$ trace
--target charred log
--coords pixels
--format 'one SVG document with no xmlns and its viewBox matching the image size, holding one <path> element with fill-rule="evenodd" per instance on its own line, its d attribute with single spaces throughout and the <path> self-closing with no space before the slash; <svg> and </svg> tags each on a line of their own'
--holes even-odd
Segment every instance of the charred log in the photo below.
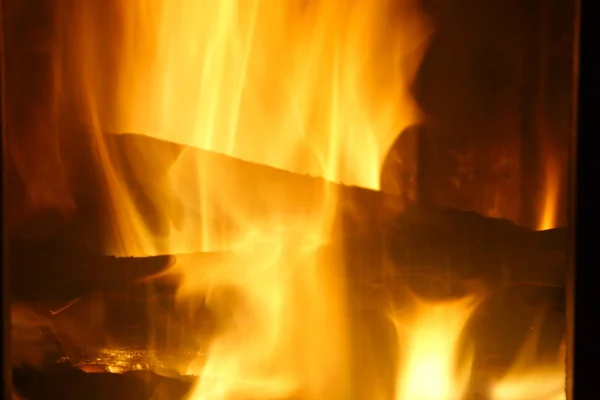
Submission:
<svg viewBox="0 0 600 400">
<path fill-rule="evenodd" d="M 122 374 L 117 374 L 105 372 L 87 373 L 68 365 L 58 365 L 52 369 L 43 372 L 27 368 L 15 370 L 13 383 L 18 393 L 29 400 L 61 399 L 66 400 L 102 400 L 106 399 L 121 400 L 148 400 L 152 399 L 161 400 L 184 399 L 191 388 L 194 380 L 186 377 L 174 378 L 161 376 L 149 371 L 130 372 Z"/>
<path fill-rule="evenodd" d="M 385 318 L 376 318 L 368 311 L 382 309 L 379 301 L 399 297 L 406 286 L 426 298 L 446 298 L 460 295 L 467 289 L 465 282 L 476 282 L 484 287 L 489 296 L 502 296 L 515 290 L 521 290 L 530 301 L 556 306 L 558 315 L 562 314 L 567 237 L 566 229 L 537 232 L 502 220 L 489 218 L 470 212 L 405 201 L 397 196 L 360 188 L 339 185 L 340 201 L 338 209 L 339 236 L 335 237 L 330 246 L 333 251 L 342 251 L 353 298 L 352 304 L 358 316 L 366 313 L 379 321 L 362 328 L 367 342 L 382 343 L 387 339 L 370 340 L 371 334 L 379 335 L 386 324 Z M 85 204 L 71 224 L 50 240 L 38 240 L 12 234 L 10 248 L 12 289 L 17 300 L 47 302 L 46 314 L 64 308 L 74 298 L 88 298 L 94 293 L 101 293 L 106 306 L 106 319 L 102 325 L 108 336 L 121 340 L 134 336 L 136 345 L 146 345 L 151 328 L 147 319 L 148 308 L 158 303 L 173 304 L 176 282 L 156 281 L 152 292 L 142 280 L 166 269 L 178 254 L 153 257 L 116 257 L 103 255 L 84 232 L 111 228 L 105 224 L 112 210 L 95 200 L 99 186 L 88 185 L 80 195 L 79 204 Z M 266 216 L 273 207 L 284 207 L 293 212 L 311 201 L 311 195 L 325 184 L 322 180 L 270 168 L 195 149 L 180 149 L 171 144 L 164 144 L 173 161 L 186 152 L 192 153 L 192 157 L 208 157 L 213 165 L 218 165 L 221 180 L 227 178 L 238 193 L 239 205 L 247 212 Z M 146 228 L 155 235 L 168 235 L 173 226 L 160 207 L 162 199 L 152 196 L 161 185 L 155 181 L 166 177 L 159 167 L 148 167 L 149 157 L 128 158 L 136 148 L 139 155 L 151 146 L 153 152 L 161 152 L 162 142 L 132 135 L 114 137 L 111 147 L 121 149 L 117 164 L 121 171 L 130 171 L 126 182 L 131 193 L 136 193 L 141 218 L 147 219 Z M 65 318 L 84 302 L 81 302 L 61 313 Z M 79 376 L 81 382 L 99 379 Z M 154 333 L 164 325 L 154 322 Z M 362 317 L 356 316 L 357 324 L 363 326 Z M 528 317 L 523 317 L 520 325 L 527 325 Z M 142 177 L 137 168 L 150 174 Z M 110 377 L 115 382 L 122 378 Z"/>
<path fill-rule="evenodd" d="M 563 228 L 538 232 L 498 219 L 487 218 L 475 213 L 406 201 L 400 197 L 362 188 L 337 185 L 340 192 L 338 214 L 341 236 L 334 240 L 334 245 L 343 247 L 352 280 L 361 285 L 373 285 L 395 273 L 411 281 L 421 276 L 450 276 L 461 280 L 476 279 L 493 288 L 519 283 L 531 283 L 549 286 L 563 286 L 566 267 L 567 231 Z M 166 251 L 159 257 L 120 258 L 103 255 L 84 232 L 115 229 L 105 223 L 112 211 L 106 205 L 96 202 L 90 210 L 91 198 L 98 198 L 98 186 L 88 185 L 79 203 L 88 205 L 60 234 L 49 240 L 36 240 L 14 235 L 11 240 L 12 287 L 17 298 L 24 300 L 67 300 L 97 290 L 124 288 L 143 277 L 165 269 L 170 263 L 170 254 Z M 168 236 L 174 225 L 170 215 L 160 208 L 162 197 L 154 195 L 159 184 L 149 182 L 166 178 L 156 166 L 148 165 L 157 159 L 147 156 L 161 151 L 174 161 L 185 151 L 192 152 L 192 157 L 209 159 L 209 164 L 220 167 L 215 172 L 233 187 L 237 207 L 243 208 L 244 212 L 267 217 L 274 207 L 294 212 L 316 201 L 310 197 L 325 185 L 321 179 L 296 174 L 200 150 L 179 148 L 175 145 L 135 135 L 114 136 L 111 146 L 120 157 L 116 158 L 129 183 L 130 193 L 136 193 L 141 218 L 147 222 L 146 227 L 153 236 Z M 151 191 L 145 185 L 156 185 Z M 191 179 L 190 185 L 198 184 Z"/>
</svg>

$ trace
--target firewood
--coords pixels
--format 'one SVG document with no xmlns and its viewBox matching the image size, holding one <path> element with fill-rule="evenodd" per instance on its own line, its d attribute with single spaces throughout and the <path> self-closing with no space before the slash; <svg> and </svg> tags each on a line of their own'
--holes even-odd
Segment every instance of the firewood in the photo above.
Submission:
<svg viewBox="0 0 600 400">
<path fill-rule="evenodd" d="M 156 172 L 149 176 L 143 172 L 157 171 L 157 167 L 148 164 L 157 158 L 135 156 L 141 154 L 167 154 L 158 158 L 172 162 L 187 157 L 192 167 L 195 160 L 210 169 L 214 179 L 227 185 L 232 199 L 228 207 L 237 207 L 242 215 L 268 218 L 274 210 L 283 214 L 301 213 L 318 205 L 324 184 L 339 191 L 338 218 L 342 225 L 340 231 L 347 245 L 345 251 L 372 257 L 380 253 L 389 258 L 396 267 L 438 266 L 456 271 L 460 277 L 484 278 L 490 282 L 494 281 L 503 285 L 516 282 L 536 282 L 546 285 L 563 285 L 566 263 L 567 232 L 565 228 L 542 232 L 535 232 L 503 220 L 484 217 L 471 212 L 449 209 L 407 201 L 403 198 L 377 191 L 325 182 L 321 179 L 289 172 L 198 149 L 181 147 L 139 135 L 114 135 L 110 146 L 123 158 L 115 158 L 134 188 L 156 179 L 165 179 L 164 174 Z M 145 199 L 138 204 L 154 205 L 153 217 L 160 213 L 162 196 L 155 196 L 153 192 L 145 189 Z M 191 173 L 185 185 L 199 190 L 199 180 Z M 377 270 L 375 266 L 383 264 L 379 262 L 366 264 L 362 268 Z M 198 249 L 190 248 L 184 253 L 191 253 Z M 154 188 L 161 186 L 154 183 Z"/>
<path fill-rule="evenodd" d="M 478 279 L 492 288 L 521 283 L 555 286 L 564 285 L 566 267 L 567 229 L 563 228 L 540 232 L 521 227 L 504 220 L 488 218 L 474 213 L 407 201 L 399 197 L 371 190 L 328 183 L 339 190 L 338 220 L 340 224 L 339 235 L 334 238 L 334 245 L 342 247 L 351 280 L 358 284 L 370 285 L 386 279 L 390 273 L 402 276 L 408 280 L 437 275 L 432 269 L 449 272 L 458 279 Z M 166 175 L 154 162 L 162 157 L 149 157 L 148 154 L 162 154 L 163 169 L 182 156 L 200 160 L 213 166 L 215 178 L 232 187 L 230 207 L 238 207 L 243 214 L 258 218 L 268 218 L 275 209 L 284 213 L 300 213 L 308 207 L 317 207 L 318 195 L 326 183 L 321 179 L 280 170 L 197 149 L 187 148 L 137 135 L 115 135 L 110 142 L 117 166 L 122 172 L 130 194 L 135 193 L 148 232 L 158 237 L 168 236 L 174 228 L 170 221 L 178 219 L 160 207 L 166 193 L 155 195 Z M 125 290 L 131 283 L 165 269 L 178 252 L 165 248 L 150 257 L 140 254 L 130 254 L 136 257 L 116 257 L 102 253 L 97 240 L 86 240 L 86 232 L 110 232 L 115 229 L 105 224 L 112 211 L 107 205 L 99 202 L 98 185 L 91 185 L 80 203 L 92 204 L 96 211 L 84 208 L 62 235 L 43 241 L 12 237 L 10 266 L 14 269 L 13 288 L 24 298 L 35 296 L 67 301 L 94 290 L 121 287 Z M 198 182 L 192 175 L 185 184 L 197 188 Z M 28 276 L 46 276 L 33 282 Z M 186 248 L 184 253 L 195 253 L 198 249 Z M 187 213 L 197 212 L 188 208 Z"/>
<path fill-rule="evenodd" d="M 122 374 L 108 373 L 88 373 L 67 365 L 58 365 L 52 369 L 44 371 L 33 370 L 29 368 L 17 369 L 13 372 L 15 390 L 29 400 L 44 400 L 51 399 L 74 400 L 102 400 L 106 399 L 117 400 L 170 400 L 183 399 L 192 386 L 194 379 L 189 377 L 173 378 L 158 375 L 149 371 L 133 371 Z"/>
</svg>

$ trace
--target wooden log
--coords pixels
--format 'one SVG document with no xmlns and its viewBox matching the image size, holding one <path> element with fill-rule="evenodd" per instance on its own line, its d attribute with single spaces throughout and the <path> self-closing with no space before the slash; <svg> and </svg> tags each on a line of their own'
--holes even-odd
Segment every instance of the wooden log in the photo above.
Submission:
<svg viewBox="0 0 600 400">
<path fill-rule="evenodd" d="M 460 295 L 464 290 L 466 281 L 477 281 L 493 294 L 507 287 L 536 286 L 556 287 L 545 301 L 562 309 L 565 300 L 561 297 L 566 265 L 567 230 L 563 228 L 538 233 L 506 221 L 488 218 L 473 213 L 417 203 L 408 203 L 397 197 L 361 188 L 339 186 L 340 202 L 338 213 L 340 232 L 331 245 L 334 251 L 342 251 L 351 289 L 352 305 L 358 314 L 372 315 L 369 310 L 382 310 L 380 301 L 398 295 L 406 285 L 423 297 L 439 299 Z M 169 336 L 168 324 L 148 320 L 148 307 L 153 303 L 162 302 L 173 303 L 176 286 L 166 281 L 157 298 L 157 291 L 152 294 L 137 283 L 143 278 L 165 269 L 171 261 L 171 256 L 143 257 L 116 257 L 104 255 L 85 245 L 82 227 L 99 230 L 109 210 L 97 206 L 96 212 L 82 212 L 52 240 L 35 240 L 13 235 L 10 242 L 11 287 L 16 300 L 42 300 L 67 303 L 74 298 L 87 297 L 96 292 L 101 292 L 105 301 L 106 317 L 103 326 L 108 336 L 131 343 L 133 336 L 136 344 L 143 346 L 148 343 L 148 334 Z M 240 183 L 241 190 L 248 190 L 241 205 L 248 212 L 268 216 L 271 207 L 284 205 L 289 212 L 297 211 L 311 200 L 311 193 L 323 187 L 324 181 L 204 152 L 204 156 L 214 158 L 213 163 L 226 167 L 221 169 L 221 179 L 232 177 L 230 184 Z M 153 191 L 144 190 L 144 184 L 153 184 L 153 175 L 161 177 L 160 168 L 155 167 L 149 176 L 132 174 L 127 181 L 139 195 L 148 197 Z M 146 224 L 156 234 L 169 235 L 169 225 L 156 207 L 154 223 Z M 114 140 L 129 142 L 114 146 L 136 148 L 147 139 L 135 136 L 125 136 Z M 94 204 L 98 195 L 91 185 L 86 204 Z M 175 159 L 181 151 L 169 144 L 165 144 Z M 67 321 L 81 302 L 64 312 Z M 147 198 L 141 203 L 159 206 L 157 199 Z M 150 145 L 161 151 L 162 143 L 154 141 Z M 361 316 L 356 317 L 357 324 L 363 326 Z"/>
<path fill-rule="evenodd" d="M 159 172 L 149 176 L 148 158 L 131 158 L 131 154 L 163 154 L 162 147 L 168 155 L 167 161 L 187 156 L 191 168 L 195 162 L 210 170 L 210 176 L 218 182 L 226 182 L 232 201 L 226 206 L 235 207 L 242 215 L 258 220 L 267 219 L 274 215 L 305 215 L 320 205 L 325 188 L 339 192 L 337 213 L 341 228 L 335 241 L 340 242 L 344 252 L 358 270 L 353 275 L 363 277 L 369 283 L 390 272 L 384 265 L 391 263 L 394 269 L 421 269 L 425 266 L 448 269 L 461 278 L 483 279 L 490 286 L 502 286 L 516 282 L 537 282 L 544 285 L 558 286 L 563 285 L 566 267 L 567 230 L 563 228 L 539 233 L 504 220 L 488 218 L 471 212 L 443 208 L 432 205 L 410 202 L 401 196 L 355 187 L 326 183 L 321 179 L 280 170 L 197 149 L 190 148 L 175 150 L 174 145 L 137 135 L 118 135 L 113 137 L 112 147 L 128 161 L 117 161 L 129 177 L 126 181 L 142 187 L 157 177 L 165 179 Z M 154 204 L 153 216 L 164 223 L 153 224 L 162 227 L 162 234 L 169 236 L 167 214 L 161 214 L 161 201 L 166 197 L 147 190 L 143 204 Z M 192 192 L 200 191 L 198 177 L 190 174 L 185 186 L 196 187 Z M 229 219 L 229 227 L 237 225 L 225 212 L 218 220 Z M 192 253 L 197 249 L 185 248 L 180 253 Z"/>
<path fill-rule="evenodd" d="M 42 372 L 27 368 L 14 370 L 14 385 L 17 392 L 29 400 L 44 400 L 51 399 L 74 400 L 102 400 L 106 399 L 119 400 L 171 400 L 184 399 L 191 388 L 194 380 L 188 377 L 176 378 L 161 376 L 149 371 L 136 371 L 119 374 L 105 372 L 95 373 L 87 373 L 75 368 L 66 366 L 57 366 L 50 370 Z"/>
<path fill-rule="evenodd" d="M 520 227 L 504 220 L 487 218 L 474 213 L 409 202 L 400 197 L 361 188 L 327 184 L 339 190 L 338 218 L 341 229 L 334 245 L 342 247 L 352 279 L 358 284 L 369 285 L 388 278 L 391 272 L 413 280 L 421 276 L 441 276 L 439 272 L 450 272 L 459 279 L 479 279 L 492 288 L 523 282 L 534 282 L 542 285 L 563 286 L 566 267 L 567 232 L 565 228 L 539 232 Z M 182 223 L 161 208 L 165 193 L 156 194 L 166 176 L 160 170 L 167 167 L 166 160 L 174 161 L 186 151 L 191 160 L 201 160 L 212 166 L 217 180 L 227 181 L 232 190 L 232 207 L 238 207 L 243 214 L 255 218 L 269 218 L 274 211 L 301 215 L 316 204 L 326 184 L 320 179 L 279 170 L 196 149 L 187 149 L 138 135 L 119 135 L 112 138 L 111 145 L 130 194 L 135 194 L 146 228 L 157 237 L 168 238 L 174 228 Z M 13 290 L 23 299 L 42 299 L 67 300 L 97 289 L 123 287 L 145 275 L 154 274 L 169 264 L 169 254 L 194 253 L 195 248 L 163 249 L 161 257 L 113 257 L 102 254 L 82 238 L 92 231 L 110 232 L 112 228 L 104 223 L 113 211 L 99 200 L 99 185 L 88 185 L 79 204 L 92 204 L 93 209 L 82 207 L 74 220 L 57 235 L 49 240 L 34 240 L 13 235 L 10 245 Z M 151 165 L 158 159 L 147 154 L 162 154 L 163 165 Z M 198 210 L 183 204 L 186 213 L 193 214 Z M 198 185 L 197 180 L 191 177 L 186 185 Z M 235 221 L 229 221 L 228 227 L 235 226 Z M 32 276 L 39 277 L 33 283 Z"/>
</svg>

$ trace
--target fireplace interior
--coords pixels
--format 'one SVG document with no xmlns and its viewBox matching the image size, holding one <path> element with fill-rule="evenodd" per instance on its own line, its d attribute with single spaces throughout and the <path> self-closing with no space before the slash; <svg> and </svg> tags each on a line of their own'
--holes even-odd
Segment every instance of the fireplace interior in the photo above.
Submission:
<svg viewBox="0 0 600 400">
<path fill-rule="evenodd" d="M 575 2 L 531 0 L 241 0 L 99 1 L 4 0 L 4 223 L 10 303 L 10 365 L 13 399 L 243 400 L 566 400 L 566 282 L 568 258 L 568 204 L 573 124 Z"/>
</svg>

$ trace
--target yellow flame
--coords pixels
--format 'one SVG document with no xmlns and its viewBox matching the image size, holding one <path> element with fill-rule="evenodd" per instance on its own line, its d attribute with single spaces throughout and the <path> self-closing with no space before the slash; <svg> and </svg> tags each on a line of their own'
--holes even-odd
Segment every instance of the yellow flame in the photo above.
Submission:
<svg viewBox="0 0 600 400">
<path fill-rule="evenodd" d="M 337 187 L 327 180 L 378 189 L 381 160 L 397 135 L 418 117 L 409 90 L 425 32 L 411 1 L 373 0 L 248 0 L 90 1 L 62 0 L 58 6 L 62 32 L 56 65 L 63 75 L 59 84 L 65 113 L 74 109 L 93 131 L 91 141 L 102 164 L 117 233 L 108 235 L 108 253 L 123 256 L 178 254 L 176 269 L 182 276 L 178 299 L 193 305 L 203 301 L 219 322 L 207 354 L 190 365 L 187 372 L 201 376 L 190 399 L 272 398 L 349 399 L 354 394 L 346 288 L 342 255 L 328 246 L 336 234 Z M 432 303 L 417 300 L 406 316 L 399 313 L 393 317 L 401 347 L 395 393 L 397 399 L 424 400 L 461 399 L 469 379 L 471 359 L 460 354 L 460 334 L 477 301 L 472 296 L 461 300 Z M 561 396 L 544 381 L 548 376 L 538 370 L 522 370 L 507 375 L 493 390 L 495 400 L 535 399 L 531 393 Z M 136 143 L 122 150 L 126 155 L 120 159 L 107 133 L 133 132 L 185 146 L 180 149 Z M 138 182 L 168 226 L 159 235 L 149 228 L 125 170 Z M 324 177 L 298 189 L 294 176 L 281 171 Z M 549 179 L 546 210 L 555 210 L 554 181 Z M 261 169 L 221 155 L 274 167 L 280 170 Z M 373 386 L 370 398 L 385 398 L 386 389 Z M 555 224 L 544 219 L 541 228 Z"/>
<path fill-rule="evenodd" d="M 492 400 L 566 400 L 565 386 L 566 374 L 566 342 L 563 341 L 560 351 L 554 362 L 541 363 L 536 355 L 539 341 L 540 327 L 538 324 L 533 330 L 524 344 L 516 360 L 504 377 L 497 382 L 492 389 L 491 396 Z"/>
<path fill-rule="evenodd" d="M 108 252 L 123 256 L 178 254 L 177 269 L 181 274 L 180 299 L 203 301 L 217 318 L 219 328 L 211 343 L 207 358 L 191 365 L 189 372 L 202 375 L 191 399 L 286 398 L 300 393 L 307 399 L 348 399 L 351 389 L 345 285 L 342 256 L 327 248 L 336 230 L 337 188 L 330 181 L 378 189 L 380 164 L 396 136 L 418 117 L 409 90 L 424 38 L 421 21 L 411 1 L 373 0 L 196 0 L 66 1 L 60 3 L 62 26 L 68 26 L 62 50 L 74 95 L 95 134 L 93 142 L 103 166 L 118 234 L 109 237 Z M 120 133 L 132 132 L 187 146 L 177 153 L 151 146 L 126 148 L 125 161 L 120 161 L 105 132 Z M 127 167 L 168 225 L 162 236 L 149 230 L 125 173 Z M 257 168 L 219 155 L 224 155 L 297 173 L 326 178 L 298 191 L 291 176 L 281 180 L 281 172 Z M 256 189 L 255 181 L 270 182 L 262 191 Z M 214 252 L 211 258 L 197 252 Z"/>
<path fill-rule="evenodd" d="M 383 157 L 400 130 L 414 119 L 414 111 L 402 63 L 407 51 L 406 40 L 388 40 L 390 34 L 398 33 L 387 16 L 392 9 L 390 1 L 280 1 L 252 0 L 218 1 L 177 0 L 157 6 L 152 2 L 137 0 L 123 6 L 132 26 L 125 35 L 118 109 L 106 129 L 114 132 L 138 132 L 169 141 L 193 146 L 292 171 L 374 188 L 378 185 L 378 171 Z M 146 43 L 150 50 L 140 53 Z"/>
<path fill-rule="evenodd" d="M 137 181 L 151 180 L 143 190 L 158 203 L 158 213 L 168 221 L 167 238 L 154 238 L 138 216 L 140 210 L 104 133 L 136 133 L 298 173 L 326 178 L 330 181 L 378 189 L 380 165 L 395 137 L 418 117 L 410 92 L 410 85 L 424 47 L 426 32 L 412 0 L 291 0 L 279 1 L 257 0 L 198 0 L 66 1 L 59 4 L 61 19 L 58 26 L 64 27 L 62 48 L 65 80 L 70 82 L 75 102 L 95 132 L 94 142 L 105 169 L 117 232 L 106 250 L 117 255 L 148 255 L 199 251 L 197 217 L 214 218 L 215 208 L 230 207 L 231 187 L 203 190 L 201 180 L 210 179 L 223 167 L 211 160 L 182 160 L 176 155 L 167 154 L 161 149 L 129 149 L 127 163 Z M 234 173 L 252 179 L 247 172 L 228 170 L 220 175 L 221 185 Z M 234 194 L 244 196 L 252 189 L 251 182 L 235 181 L 247 187 Z M 173 163 L 193 168 L 196 181 L 189 177 L 189 170 Z M 152 166 L 152 178 L 141 164 Z"/>
<path fill-rule="evenodd" d="M 417 299 L 414 307 L 407 316 L 399 317 L 397 313 L 393 318 L 400 341 L 400 364 L 397 377 L 396 400 L 462 400 L 469 381 L 472 359 L 469 354 L 461 356 L 460 352 L 461 336 L 464 326 L 478 303 L 476 296 L 468 296 L 459 300 L 429 302 Z"/>
<path fill-rule="evenodd" d="M 109 234 L 107 252 L 121 256 L 178 254 L 176 269 L 182 276 L 179 298 L 191 303 L 203 301 L 217 318 L 218 331 L 211 339 L 207 357 L 192 363 L 187 372 L 201 376 L 190 399 L 291 398 L 342 400 L 352 398 L 353 386 L 345 275 L 342 255 L 328 246 L 336 235 L 337 186 L 327 182 L 340 182 L 379 190 L 380 163 L 396 136 L 418 117 L 409 90 L 424 38 L 423 26 L 411 0 L 162 0 L 65 0 L 58 3 L 62 43 L 57 49 L 57 64 L 63 75 L 60 87 L 65 112 L 74 110 L 93 131 L 91 142 L 102 165 L 117 234 Z M 464 393 L 470 370 L 469 356 L 459 364 L 460 334 L 476 302 L 471 297 L 455 301 L 434 303 L 417 301 L 407 316 L 397 315 L 393 318 L 402 347 L 396 390 L 396 399 L 421 400 L 459 399 Z M 108 133 L 132 132 L 184 146 L 175 152 L 165 145 L 153 146 L 136 142 L 123 149 L 125 156 L 120 158 Z M 167 224 L 161 235 L 149 228 L 130 180 L 136 181 Z M 294 176 L 283 171 L 324 177 L 298 189 Z M 508 380 L 494 390 L 498 400 L 507 391 Z M 235 159 L 271 166 L 279 170 L 262 169 Z"/>
<path fill-rule="evenodd" d="M 556 228 L 558 224 L 559 203 L 560 188 L 561 188 L 559 164 L 556 160 L 549 155 L 544 167 L 544 194 L 540 217 L 537 229 L 540 230 L 546 230 Z"/>
<path fill-rule="evenodd" d="M 322 243 L 319 238 L 305 233 L 306 226 L 299 221 L 287 225 L 265 226 L 264 230 L 254 229 L 228 254 L 216 257 L 214 265 L 199 265 L 193 262 L 186 266 L 182 294 L 206 293 L 207 305 L 219 319 L 221 326 L 220 333 L 211 344 L 206 364 L 198 363 L 187 372 L 203 376 L 192 397 L 196 399 L 228 398 L 238 396 L 257 398 L 284 398 L 300 390 L 309 398 L 344 398 L 334 393 L 344 390 L 347 367 L 346 331 L 343 288 L 334 282 L 337 262 L 323 257 L 318 250 Z"/>
<path fill-rule="evenodd" d="M 103 127 L 110 132 L 133 132 L 230 155 L 245 160 L 361 186 L 376 187 L 381 160 L 402 128 L 414 121 L 416 111 L 409 93 L 410 76 L 415 70 L 405 57 L 413 54 L 422 41 L 418 23 L 408 20 L 401 29 L 394 26 L 392 2 L 388 0 L 369 1 L 231 0 L 217 2 L 189 0 L 166 2 L 138 0 L 114 3 L 125 21 L 120 42 L 116 92 L 108 105 L 95 95 L 105 112 L 102 116 Z M 76 11 L 86 22 L 87 45 L 94 39 L 102 42 L 100 22 L 90 5 Z M 92 48 L 87 48 L 86 74 L 93 72 L 107 62 Z M 392 34 L 399 34 L 397 40 L 388 40 Z M 366 167 L 350 167 L 352 163 Z"/>
</svg>

